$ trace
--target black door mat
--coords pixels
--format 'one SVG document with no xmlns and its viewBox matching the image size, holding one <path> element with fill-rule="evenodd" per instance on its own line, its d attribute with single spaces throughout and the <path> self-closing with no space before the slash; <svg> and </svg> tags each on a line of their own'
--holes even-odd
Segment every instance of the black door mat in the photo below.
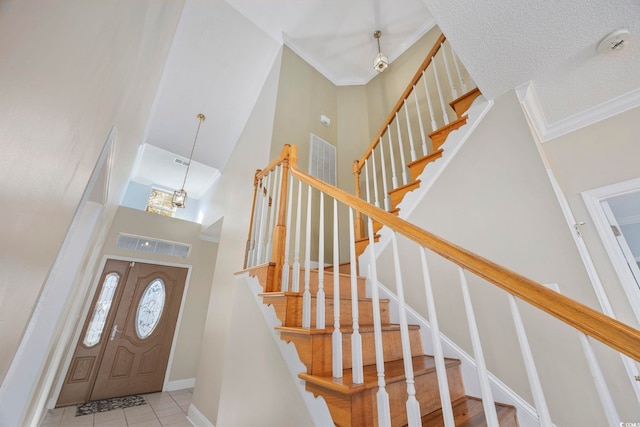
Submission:
<svg viewBox="0 0 640 427">
<path fill-rule="evenodd" d="M 105 412 L 116 409 L 121 409 L 148 404 L 143 397 L 139 395 L 133 395 L 129 396 L 112 398 L 89 402 L 77 405 L 76 416 L 88 415 L 103 412 Z"/>
</svg>

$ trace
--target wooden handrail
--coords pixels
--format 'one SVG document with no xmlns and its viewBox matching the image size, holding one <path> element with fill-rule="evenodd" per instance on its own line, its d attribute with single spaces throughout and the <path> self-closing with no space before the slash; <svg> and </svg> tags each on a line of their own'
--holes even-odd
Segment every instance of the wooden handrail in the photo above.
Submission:
<svg viewBox="0 0 640 427">
<path fill-rule="evenodd" d="M 289 169 L 295 177 L 410 239 L 493 284 L 549 314 L 580 331 L 598 340 L 612 348 L 640 362 L 640 331 L 633 328 L 587 306 L 482 257 L 445 240 L 385 211 L 374 206 L 337 188 L 327 184 L 299 170 L 297 166 L 297 147 L 292 145 Z"/>
<path fill-rule="evenodd" d="M 369 147 L 359 161 L 357 169 L 358 173 L 362 170 L 365 162 L 377 145 L 384 134 L 386 133 L 387 127 L 393 120 L 396 114 L 401 108 L 406 100 L 413 91 L 413 87 L 419 80 L 424 72 L 431 63 L 433 56 L 439 51 L 441 44 L 447 39 L 442 33 L 436 41 L 433 47 L 409 83 L 385 121 L 372 141 Z"/>
</svg>

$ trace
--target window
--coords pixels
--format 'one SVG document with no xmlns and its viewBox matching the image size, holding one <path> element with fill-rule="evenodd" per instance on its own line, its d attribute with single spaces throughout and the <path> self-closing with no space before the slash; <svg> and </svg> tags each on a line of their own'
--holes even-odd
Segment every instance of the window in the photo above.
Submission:
<svg viewBox="0 0 640 427">
<path fill-rule="evenodd" d="M 145 290 L 141 298 L 136 315 L 136 331 L 138 336 L 142 339 L 147 338 L 153 332 L 159 321 L 163 310 L 165 299 L 165 289 L 163 281 L 159 279 L 154 279 Z"/>
<path fill-rule="evenodd" d="M 106 277 L 103 283 L 101 291 L 97 301 L 96 302 L 93 314 L 84 339 L 83 344 L 88 347 L 91 347 L 97 344 L 100 340 L 109 311 L 111 305 L 115 294 L 115 292 L 120 276 L 115 273 L 109 273 Z"/>
<path fill-rule="evenodd" d="M 172 200 L 173 194 L 156 188 L 152 188 L 145 211 L 161 215 L 172 217 L 174 216 L 176 209 L 172 204 Z"/>
</svg>

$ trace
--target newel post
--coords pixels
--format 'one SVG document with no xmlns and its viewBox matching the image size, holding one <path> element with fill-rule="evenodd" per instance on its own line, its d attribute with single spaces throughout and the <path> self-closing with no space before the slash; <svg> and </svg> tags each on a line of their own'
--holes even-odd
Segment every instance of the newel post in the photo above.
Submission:
<svg viewBox="0 0 640 427">
<path fill-rule="evenodd" d="M 245 252 L 244 264 L 244 268 L 249 268 L 248 259 L 249 255 L 252 245 L 252 238 L 255 210 L 257 196 L 258 190 L 258 183 L 259 181 L 258 176 L 262 169 L 257 169 L 254 175 L 254 190 L 252 203 L 252 207 L 250 219 L 249 228 Z"/>
<path fill-rule="evenodd" d="M 272 262 L 274 267 L 270 289 L 266 292 L 276 292 L 281 290 L 282 270 L 284 263 L 286 239 L 287 239 L 286 221 L 287 211 L 287 201 L 291 147 L 288 143 L 283 148 L 281 155 L 282 161 L 282 167 L 279 203 L 277 210 L 276 225 L 273 233 Z"/>
<path fill-rule="evenodd" d="M 364 222 L 360 211 L 356 211 L 356 215 L 354 223 L 355 239 L 358 240 L 364 238 Z M 359 161 L 355 160 L 353 163 L 352 170 L 354 175 L 355 181 L 355 197 L 360 198 L 360 174 Z"/>
</svg>

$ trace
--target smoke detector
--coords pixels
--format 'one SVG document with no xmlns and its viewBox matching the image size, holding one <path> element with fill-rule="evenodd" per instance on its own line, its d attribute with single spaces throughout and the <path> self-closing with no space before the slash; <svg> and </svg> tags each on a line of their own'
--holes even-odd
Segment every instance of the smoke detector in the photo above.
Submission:
<svg viewBox="0 0 640 427">
<path fill-rule="evenodd" d="M 598 52 L 603 54 L 621 50 L 629 43 L 631 36 L 630 30 L 623 28 L 612 32 L 603 38 L 597 46 Z"/>
</svg>

